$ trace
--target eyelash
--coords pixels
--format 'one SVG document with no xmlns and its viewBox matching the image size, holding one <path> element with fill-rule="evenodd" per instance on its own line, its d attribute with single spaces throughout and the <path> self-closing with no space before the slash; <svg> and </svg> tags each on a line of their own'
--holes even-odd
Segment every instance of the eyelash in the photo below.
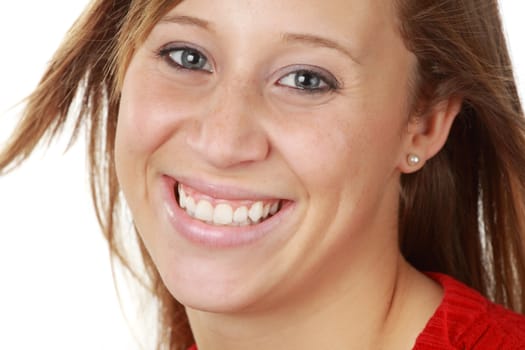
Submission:
<svg viewBox="0 0 525 350">
<path fill-rule="evenodd" d="M 341 85 L 337 79 L 331 74 L 327 72 L 320 72 L 321 68 L 314 69 L 310 66 L 300 66 L 298 67 L 293 67 L 294 70 L 281 77 L 277 82 L 277 85 L 291 89 L 298 93 L 311 94 L 321 94 L 331 92 L 336 92 L 341 89 Z M 161 48 L 156 52 L 156 56 L 166 62 L 169 66 L 179 70 L 189 71 L 194 72 L 213 73 L 213 68 L 205 69 L 198 67 L 194 68 L 186 67 L 175 61 L 171 56 L 173 53 L 178 51 L 182 52 L 186 51 L 193 52 L 201 56 L 209 66 L 209 61 L 206 55 L 199 50 L 189 46 L 184 45 L 180 46 L 172 46 L 168 45 Z M 295 87 L 282 84 L 283 81 L 291 78 L 289 77 L 295 74 L 296 75 L 301 74 L 310 76 L 310 79 L 318 79 L 320 84 L 325 86 L 310 89 L 302 87 Z M 293 81 L 297 84 L 297 76 Z"/>
<path fill-rule="evenodd" d="M 331 74 L 327 72 L 321 72 L 322 68 L 313 68 L 310 66 L 300 66 L 298 67 L 291 67 L 292 70 L 277 81 L 277 84 L 284 87 L 292 89 L 299 93 L 314 94 L 321 94 L 331 92 L 336 92 L 341 89 L 341 85 L 337 79 Z M 319 83 L 325 86 L 311 89 L 300 87 L 294 87 L 287 85 L 281 84 L 285 79 L 289 79 L 293 75 L 300 75 L 298 74 L 308 75 L 314 79 L 319 79 Z M 295 83 L 297 83 L 297 76 L 294 80 Z"/>
<path fill-rule="evenodd" d="M 170 55 L 174 52 L 181 51 L 181 52 L 188 51 L 193 52 L 199 55 L 206 60 L 207 63 L 209 64 L 207 56 L 199 50 L 189 46 L 165 46 L 160 48 L 156 54 L 157 57 L 165 61 L 170 67 L 180 70 L 193 71 L 197 72 L 212 73 L 213 71 L 212 69 L 192 68 L 186 67 L 175 61 Z"/>
</svg>

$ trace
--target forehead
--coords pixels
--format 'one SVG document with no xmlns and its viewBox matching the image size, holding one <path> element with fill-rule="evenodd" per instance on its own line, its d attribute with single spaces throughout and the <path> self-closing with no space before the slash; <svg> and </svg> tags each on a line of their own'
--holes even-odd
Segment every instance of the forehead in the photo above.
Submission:
<svg viewBox="0 0 525 350">
<path fill-rule="evenodd" d="M 312 25 L 324 27 L 333 24 L 337 26 L 367 23 L 371 25 L 393 23 L 394 16 L 393 5 L 393 0 L 285 0 L 223 0 L 219 1 L 201 0 L 182 0 L 171 10 L 177 12 L 189 12 L 196 16 L 204 16 L 219 22 L 234 21 L 247 28 L 252 24 L 263 23 L 284 25 L 288 23 L 297 25 L 303 22 L 311 27 Z M 224 17 L 218 15 L 228 13 L 228 16 Z"/>
<path fill-rule="evenodd" d="M 187 16 L 201 20 L 208 24 L 208 29 L 230 37 L 251 36 L 256 37 L 262 34 L 277 35 L 284 33 L 313 33 L 338 40 L 354 50 L 369 50 L 368 45 L 385 43 L 397 37 L 396 21 L 393 0 L 279 0 L 223 0 L 219 1 L 199 0 L 183 0 L 171 9 L 164 18 L 172 16 Z"/>
</svg>

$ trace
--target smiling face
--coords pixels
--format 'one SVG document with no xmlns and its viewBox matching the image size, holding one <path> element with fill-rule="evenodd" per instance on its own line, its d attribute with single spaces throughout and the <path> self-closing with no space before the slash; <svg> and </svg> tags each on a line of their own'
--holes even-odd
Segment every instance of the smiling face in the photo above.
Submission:
<svg viewBox="0 0 525 350">
<path fill-rule="evenodd" d="M 344 284 L 347 277 L 383 267 L 399 254 L 397 246 L 397 208 L 400 170 L 405 162 L 410 142 L 407 135 L 409 80 L 414 61 L 396 30 L 394 10 L 382 1 L 345 0 L 313 1 L 309 0 L 269 1 L 226 0 L 222 1 L 187 0 L 174 8 L 156 25 L 144 44 L 136 52 L 126 73 L 122 89 L 116 144 L 117 173 L 136 225 L 167 287 L 176 299 L 193 308 L 225 312 L 273 307 L 318 289 L 320 278 L 332 286 Z"/>
</svg>

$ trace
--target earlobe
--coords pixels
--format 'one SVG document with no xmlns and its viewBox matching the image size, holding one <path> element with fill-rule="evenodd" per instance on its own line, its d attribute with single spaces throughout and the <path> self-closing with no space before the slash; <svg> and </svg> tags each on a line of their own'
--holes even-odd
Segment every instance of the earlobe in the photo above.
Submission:
<svg viewBox="0 0 525 350">
<path fill-rule="evenodd" d="M 437 154 L 443 147 L 447 139 L 454 120 L 461 110 L 463 99 L 458 96 L 452 96 L 447 99 L 436 104 L 431 108 L 424 115 L 411 117 L 407 127 L 405 156 L 401 158 L 400 171 L 404 173 L 411 173 L 416 171 L 423 167 L 425 162 Z"/>
</svg>

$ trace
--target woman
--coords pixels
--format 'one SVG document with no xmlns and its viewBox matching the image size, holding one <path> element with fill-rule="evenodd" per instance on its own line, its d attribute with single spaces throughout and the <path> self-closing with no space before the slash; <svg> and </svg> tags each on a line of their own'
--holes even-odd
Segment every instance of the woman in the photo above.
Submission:
<svg viewBox="0 0 525 350">
<path fill-rule="evenodd" d="M 150 287 L 160 307 L 159 348 L 184 349 L 197 343 L 200 349 L 457 349 L 517 349 L 525 346 L 524 285 L 525 144 L 523 118 L 501 29 L 496 1 L 347 0 L 301 1 L 125 1 L 94 0 L 57 53 L 41 83 L 28 102 L 26 113 L 10 143 L 0 156 L 0 170 L 24 161 L 43 138 L 56 136 L 67 119 L 75 117 L 67 112 L 78 94 L 82 108 L 76 119 L 77 129 L 87 124 L 92 188 L 100 222 L 115 257 L 131 270 L 126 231 L 118 229 L 123 197 L 132 214 Z M 494 305 L 466 285 L 516 312 Z"/>
</svg>

